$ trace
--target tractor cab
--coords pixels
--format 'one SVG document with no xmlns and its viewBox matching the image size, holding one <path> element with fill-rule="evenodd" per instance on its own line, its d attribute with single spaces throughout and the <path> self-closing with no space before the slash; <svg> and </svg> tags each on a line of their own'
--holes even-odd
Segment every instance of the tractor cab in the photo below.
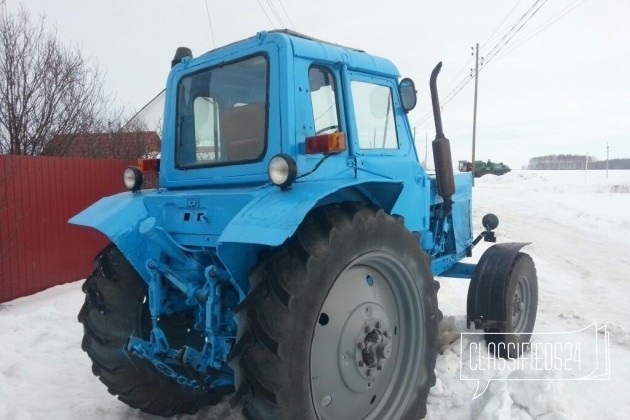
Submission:
<svg viewBox="0 0 630 420">
<path fill-rule="evenodd" d="M 259 185 L 269 182 L 268 169 L 271 159 L 278 154 L 285 154 L 295 161 L 298 172 L 302 175 L 311 171 L 324 155 L 330 155 L 325 165 L 303 178 L 304 182 L 320 179 L 357 179 L 357 167 L 378 172 L 382 156 L 391 157 L 398 161 L 390 170 L 403 163 L 407 172 L 412 171 L 423 177 L 427 177 L 417 163 L 410 128 L 405 114 L 415 103 L 405 109 L 402 102 L 397 70 L 391 62 L 354 49 L 326 43 L 287 31 L 260 32 L 254 37 L 210 52 L 199 57 L 177 56 L 167 83 L 160 187 L 169 189 L 237 185 Z M 413 86 L 407 82 L 402 89 L 415 97 Z"/>
</svg>

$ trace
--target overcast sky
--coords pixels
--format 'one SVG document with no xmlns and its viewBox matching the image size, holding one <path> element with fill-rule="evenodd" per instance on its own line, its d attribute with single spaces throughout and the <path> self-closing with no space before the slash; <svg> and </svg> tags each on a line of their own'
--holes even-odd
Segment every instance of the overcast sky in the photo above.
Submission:
<svg viewBox="0 0 630 420">
<path fill-rule="evenodd" d="M 324 0 L 315 1 L 275 0 L 111 0 L 98 2 L 74 0 L 7 0 L 8 10 L 16 10 L 22 3 L 35 17 L 45 13 L 48 25 L 55 25 L 63 42 L 79 44 L 86 55 L 94 57 L 106 74 L 106 89 L 128 108 L 138 110 L 163 89 L 173 55 L 177 46 L 189 46 L 196 56 L 210 49 L 253 35 L 259 30 L 287 27 L 318 38 L 358 48 L 391 59 L 403 75 L 414 78 L 420 95 L 418 107 L 410 114 L 411 123 L 416 126 L 417 145 L 423 155 L 425 132 L 431 142 L 435 135 L 432 119 L 423 120 L 430 107 L 428 81 L 431 70 L 439 60 L 445 63 L 438 82 L 442 99 L 462 80 L 474 65 L 471 48 L 477 41 L 481 45 L 480 56 L 488 56 L 517 20 L 534 4 L 536 0 L 439 0 L 363 1 Z M 502 161 L 518 168 L 534 156 L 560 153 L 591 154 L 602 160 L 606 158 L 606 142 L 610 143 L 611 158 L 630 158 L 630 0 L 548 0 L 533 17 L 487 65 L 480 74 L 477 128 L 477 159 Z M 444 130 L 452 145 L 454 161 L 471 157 L 474 83 L 470 83 L 443 109 Z M 283 21 L 278 23 L 270 3 Z"/>
</svg>

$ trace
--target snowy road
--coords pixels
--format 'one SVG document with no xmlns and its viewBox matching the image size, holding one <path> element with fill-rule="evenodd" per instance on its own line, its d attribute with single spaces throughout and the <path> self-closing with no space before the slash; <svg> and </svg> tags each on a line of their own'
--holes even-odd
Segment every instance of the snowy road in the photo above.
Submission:
<svg viewBox="0 0 630 420">
<path fill-rule="evenodd" d="M 474 383 L 459 381 L 459 362 L 460 332 L 465 331 L 467 281 L 443 279 L 439 299 L 445 318 L 441 326 L 441 352 L 437 364 L 438 381 L 429 398 L 428 419 L 481 418 L 559 419 L 574 418 L 627 418 L 630 411 L 630 301 L 630 251 L 630 194 L 611 193 L 615 185 L 630 185 L 630 171 L 612 171 L 610 180 L 603 179 L 604 171 L 591 171 L 585 179 L 584 172 L 539 172 L 515 171 L 502 177 L 485 177 L 478 180 L 474 192 L 474 224 L 477 231 L 483 214 L 494 211 L 500 218 L 499 241 L 530 241 L 534 244 L 525 249 L 536 261 L 539 279 L 539 309 L 536 332 L 573 331 L 595 322 L 607 325 L 611 335 L 611 356 L 612 376 L 610 381 L 509 383 L 493 381 L 484 395 L 473 401 Z M 83 327 L 75 320 L 82 301 L 81 282 L 76 282 L 8 303 L 0 313 L 0 419 L 153 419 L 119 403 L 91 373 L 89 360 L 80 348 Z M 240 415 L 224 403 L 187 418 L 240 419 Z M 487 244 L 482 243 L 473 260 L 478 258 Z"/>
<path fill-rule="evenodd" d="M 532 245 L 525 249 L 535 258 L 539 276 L 539 302 L 536 332 L 572 331 L 583 328 L 594 322 L 606 325 L 611 336 L 611 353 L 612 377 L 610 381 L 594 382 L 563 382 L 556 388 L 564 388 L 564 397 L 550 402 L 563 403 L 569 416 L 579 418 L 626 418 L 630 410 L 630 398 L 626 390 L 630 383 L 630 251 L 630 194 L 608 193 L 614 186 L 630 184 L 630 172 L 610 171 L 611 178 L 605 180 L 605 171 L 591 171 L 586 179 L 583 172 L 517 172 L 505 177 L 484 179 L 475 190 L 475 216 L 479 218 L 487 212 L 495 212 L 501 218 L 501 241 L 533 241 Z M 522 185 L 513 185 L 521 179 Z M 523 189 L 527 184 L 529 191 Z"/>
</svg>

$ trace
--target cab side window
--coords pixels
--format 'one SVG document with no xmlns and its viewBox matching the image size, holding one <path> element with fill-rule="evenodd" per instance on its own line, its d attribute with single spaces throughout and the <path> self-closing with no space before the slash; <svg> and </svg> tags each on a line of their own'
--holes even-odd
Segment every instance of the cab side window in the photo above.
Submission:
<svg viewBox="0 0 630 420">
<path fill-rule="evenodd" d="M 320 67 L 314 66 L 309 69 L 309 81 L 315 134 L 324 134 L 339 131 L 339 127 L 337 97 L 334 78 L 331 72 L 327 69 Z"/>
<path fill-rule="evenodd" d="M 351 88 L 360 149 L 399 149 L 399 144 L 396 129 L 396 125 L 393 110 L 392 92 L 390 87 L 361 81 L 352 80 L 351 83 Z"/>
</svg>

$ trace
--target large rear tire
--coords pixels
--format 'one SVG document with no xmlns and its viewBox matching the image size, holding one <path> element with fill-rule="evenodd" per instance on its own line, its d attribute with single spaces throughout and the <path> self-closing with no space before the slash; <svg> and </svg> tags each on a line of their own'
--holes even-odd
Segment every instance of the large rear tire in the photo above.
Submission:
<svg viewBox="0 0 630 420">
<path fill-rule="evenodd" d="M 360 205 L 336 205 L 313 211 L 292 238 L 261 262 L 249 276 L 253 288 L 241 307 L 239 326 L 240 337 L 232 354 L 238 388 L 237 396 L 243 403 L 243 412 L 249 419 L 343 419 L 416 420 L 425 416 L 428 391 L 435 382 L 434 370 L 438 346 L 438 325 L 441 318 L 436 296 L 439 285 L 432 277 L 429 258 L 420 248 L 418 238 L 407 230 L 400 219 L 379 210 Z"/>
<path fill-rule="evenodd" d="M 95 260 L 96 268 L 83 285 L 83 290 L 86 295 L 85 301 L 77 318 L 84 327 L 83 350 L 87 352 L 93 363 L 92 371 L 107 387 L 109 392 L 128 405 L 148 413 L 163 416 L 170 416 L 183 413 L 194 414 L 202 406 L 216 404 L 232 387 L 196 392 L 167 378 L 155 370 L 150 363 L 127 352 L 125 346 L 130 336 L 134 335 L 149 339 L 150 320 L 146 303 L 146 284 L 116 246 L 110 245 Z M 164 329 L 172 344 L 199 344 L 202 339 L 190 326 L 193 321 L 188 312 L 160 318 L 160 326 Z"/>
</svg>

